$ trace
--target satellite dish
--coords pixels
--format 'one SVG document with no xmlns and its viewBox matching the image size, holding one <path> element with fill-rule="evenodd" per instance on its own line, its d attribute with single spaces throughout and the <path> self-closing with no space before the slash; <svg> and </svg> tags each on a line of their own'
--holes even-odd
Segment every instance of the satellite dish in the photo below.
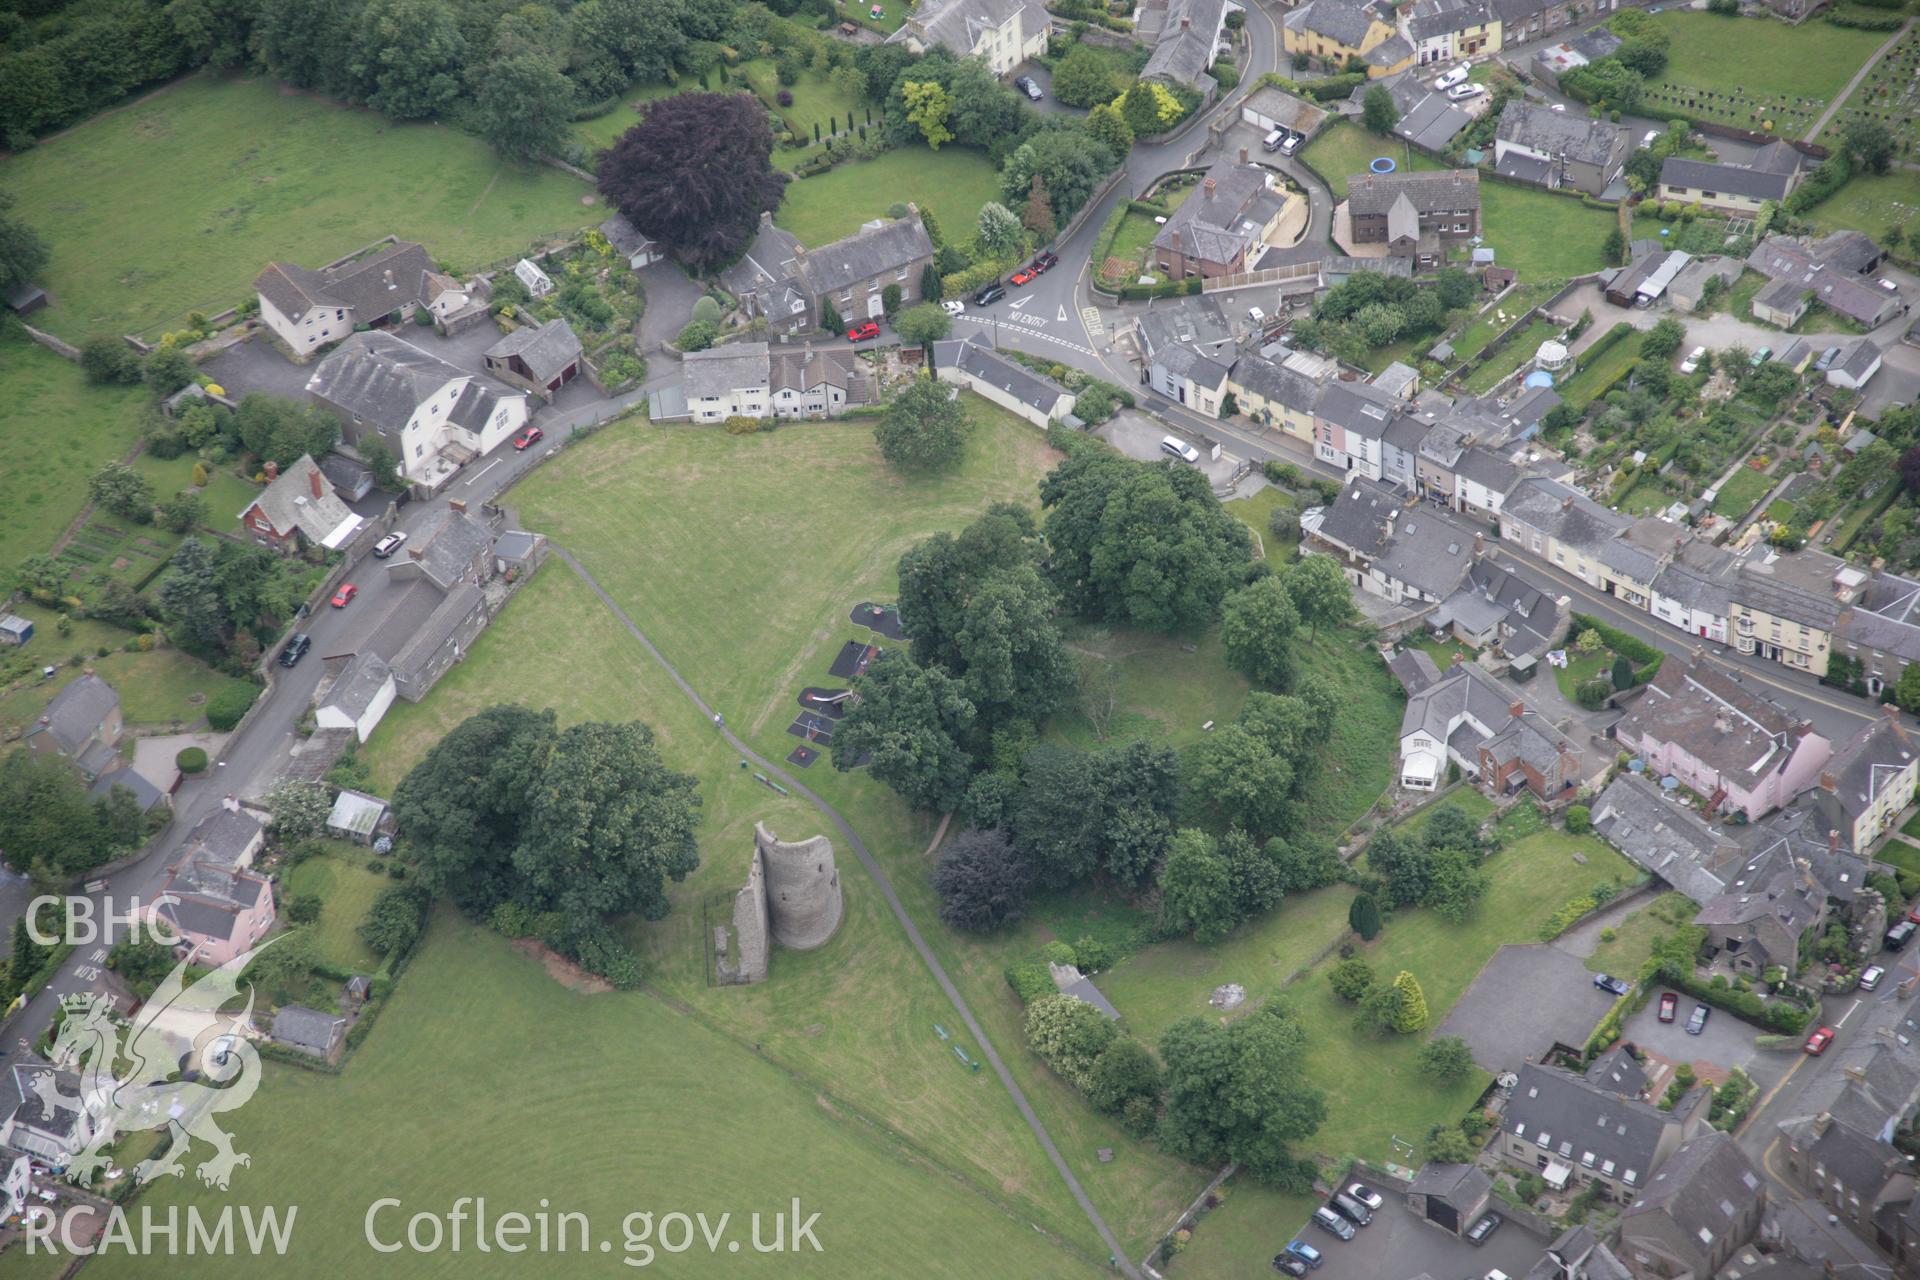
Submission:
<svg viewBox="0 0 1920 1280">
<path fill-rule="evenodd" d="M 1517 1086 L 1518 1080 L 1517 1074 L 1511 1072 L 1501 1073 L 1496 1082 L 1501 1089 L 1511 1089 Z"/>
</svg>

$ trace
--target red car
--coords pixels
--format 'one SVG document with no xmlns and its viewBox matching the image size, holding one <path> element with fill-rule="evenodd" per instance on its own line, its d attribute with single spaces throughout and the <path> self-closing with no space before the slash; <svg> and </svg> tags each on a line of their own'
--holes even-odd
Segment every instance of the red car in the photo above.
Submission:
<svg viewBox="0 0 1920 1280">
<path fill-rule="evenodd" d="M 1807 1054 L 1815 1056 L 1822 1054 L 1835 1038 L 1834 1030 L 1825 1026 L 1821 1026 L 1809 1038 L 1804 1047 Z"/>
<path fill-rule="evenodd" d="M 351 583 L 346 583 L 341 586 L 332 597 L 330 603 L 333 608 L 345 608 L 357 594 L 357 586 Z"/>
<path fill-rule="evenodd" d="M 523 451 L 544 438 L 544 430 L 536 426 L 529 426 L 514 439 L 514 448 L 518 451 Z"/>
<path fill-rule="evenodd" d="M 1032 270 L 1043 273 L 1058 264 L 1058 256 L 1051 252 L 1042 252 L 1034 261 Z"/>
<path fill-rule="evenodd" d="M 869 321 L 849 328 L 847 332 L 848 341 L 858 342 L 875 338 L 879 336 L 879 327 L 877 323 Z"/>
<path fill-rule="evenodd" d="M 1920 924 L 1920 899 L 1916 901 L 1907 914 L 1907 919 Z"/>
<path fill-rule="evenodd" d="M 1658 1021 L 1669 1024 L 1675 1020 L 1677 1008 L 1677 994 L 1670 991 L 1662 993 L 1659 1004 L 1658 1013 Z"/>
<path fill-rule="evenodd" d="M 1028 284 L 1037 278 L 1038 272 L 1035 268 L 1030 266 L 1015 273 L 1010 279 L 1010 283 L 1016 286 Z"/>
</svg>

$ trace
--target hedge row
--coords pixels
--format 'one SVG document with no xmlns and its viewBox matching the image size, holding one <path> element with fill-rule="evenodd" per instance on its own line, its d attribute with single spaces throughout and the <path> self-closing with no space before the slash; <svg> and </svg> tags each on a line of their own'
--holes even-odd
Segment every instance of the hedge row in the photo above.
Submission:
<svg viewBox="0 0 1920 1280">
<path fill-rule="evenodd" d="M 1802 1033 L 1815 1014 L 1813 1010 L 1777 1001 L 1771 1003 L 1752 993 L 1730 987 L 1717 987 L 1699 980 L 1692 972 L 1678 977 L 1664 970 L 1658 977 L 1669 985 L 1705 1003 L 1725 1010 L 1749 1022 L 1775 1032 L 1794 1035 Z"/>
<path fill-rule="evenodd" d="M 1583 895 L 1564 902 L 1540 927 L 1537 936 L 1541 942 L 1550 942 L 1597 908 L 1598 904 L 1591 895 Z"/>
<path fill-rule="evenodd" d="M 1125 300 L 1142 300 L 1165 297 L 1201 294 L 1204 282 L 1199 276 L 1187 279 L 1163 282 L 1151 285 L 1134 284 L 1122 287 L 1118 295 Z"/>
<path fill-rule="evenodd" d="M 1665 652 L 1636 637 L 1589 616 L 1577 613 L 1571 615 L 1572 633 L 1577 636 L 1583 630 L 1590 629 L 1595 630 L 1614 652 L 1627 657 L 1640 669 L 1652 668 L 1636 672 L 1648 678 L 1658 669 L 1658 664 L 1666 657 Z"/>
<path fill-rule="evenodd" d="M 1905 22 L 1904 16 L 1898 13 L 1878 12 L 1863 12 L 1856 8 L 1832 10 L 1825 15 L 1826 22 L 1837 27 L 1873 31 L 1887 32 L 1898 30 Z"/>
</svg>

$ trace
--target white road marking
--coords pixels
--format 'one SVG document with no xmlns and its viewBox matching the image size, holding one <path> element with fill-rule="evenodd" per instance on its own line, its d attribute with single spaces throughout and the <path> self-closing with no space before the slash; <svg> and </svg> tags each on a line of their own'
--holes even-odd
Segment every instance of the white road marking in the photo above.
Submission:
<svg viewBox="0 0 1920 1280">
<path fill-rule="evenodd" d="M 479 471 L 468 477 L 464 483 L 471 484 L 479 480 L 489 470 L 499 462 L 499 457 L 491 460 L 483 467 Z"/>
<path fill-rule="evenodd" d="M 1097 308 L 1092 306 L 1080 308 L 1084 325 L 1090 336 L 1096 338 L 1103 336 L 1105 332 L 1104 323 Z"/>
<path fill-rule="evenodd" d="M 1019 299 L 1010 301 L 1009 305 L 1009 309 L 1016 312 L 1031 300 L 1032 295 L 1030 294 Z"/>
<path fill-rule="evenodd" d="M 1058 310 L 1057 321 L 1065 322 L 1068 318 L 1064 304 L 1061 304 Z"/>
<path fill-rule="evenodd" d="M 1833 1025 L 1836 1030 L 1843 1026 L 1852 1013 L 1859 1007 L 1863 1001 L 1856 999 L 1847 1010 Z"/>
</svg>

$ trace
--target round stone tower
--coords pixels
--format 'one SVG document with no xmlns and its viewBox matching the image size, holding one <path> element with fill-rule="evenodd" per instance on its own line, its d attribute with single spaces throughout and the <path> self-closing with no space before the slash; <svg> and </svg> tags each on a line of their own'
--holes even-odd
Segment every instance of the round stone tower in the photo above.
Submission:
<svg viewBox="0 0 1920 1280">
<path fill-rule="evenodd" d="M 803 951 L 825 944 L 833 935 L 842 917 L 843 903 L 831 842 L 823 835 L 800 842 L 781 842 L 761 823 L 755 823 L 755 847 L 763 865 L 767 915 L 773 939 L 784 946 Z"/>
</svg>

